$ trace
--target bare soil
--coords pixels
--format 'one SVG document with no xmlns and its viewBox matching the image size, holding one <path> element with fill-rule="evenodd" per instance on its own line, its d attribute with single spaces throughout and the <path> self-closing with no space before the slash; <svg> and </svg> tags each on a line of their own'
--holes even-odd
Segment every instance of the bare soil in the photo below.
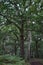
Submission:
<svg viewBox="0 0 43 65">
<path fill-rule="evenodd" d="M 30 63 L 32 64 L 30 65 L 43 65 L 43 59 L 31 59 Z"/>
</svg>

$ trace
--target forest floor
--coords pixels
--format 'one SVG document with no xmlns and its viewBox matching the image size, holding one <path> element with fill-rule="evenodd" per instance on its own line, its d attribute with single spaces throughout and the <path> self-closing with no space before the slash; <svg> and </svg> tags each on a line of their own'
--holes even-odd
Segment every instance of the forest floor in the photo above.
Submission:
<svg viewBox="0 0 43 65">
<path fill-rule="evenodd" d="M 42 63 L 38 62 L 31 62 L 31 65 L 43 65 Z"/>
<path fill-rule="evenodd" d="M 31 59 L 30 62 L 31 65 L 43 65 L 43 59 Z"/>
</svg>

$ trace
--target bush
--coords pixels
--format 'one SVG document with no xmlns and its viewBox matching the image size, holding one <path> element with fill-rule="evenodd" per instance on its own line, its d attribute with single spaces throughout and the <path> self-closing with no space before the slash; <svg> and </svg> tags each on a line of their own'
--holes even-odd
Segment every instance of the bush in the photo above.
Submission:
<svg viewBox="0 0 43 65">
<path fill-rule="evenodd" d="M 25 63 L 24 59 L 23 61 L 22 58 L 16 56 L 6 55 L 1 55 L 0 58 L 0 64 L 7 65 L 5 64 L 10 65 L 24 65 Z"/>
</svg>

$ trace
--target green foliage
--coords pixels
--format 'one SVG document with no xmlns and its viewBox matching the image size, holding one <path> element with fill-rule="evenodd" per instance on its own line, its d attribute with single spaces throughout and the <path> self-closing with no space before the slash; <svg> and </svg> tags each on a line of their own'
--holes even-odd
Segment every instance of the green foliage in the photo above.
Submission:
<svg viewBox="0 0 43 65">
<path fill-rule="evenodd" d="M 25 63 L 24 59 L 23 61 L 22 58 L 15 56 L 5 55 L 1 55 L 0 58 L 0 65 L 2 63 L 4 65 L 5 64 L 10 65 L 8 64 L 15 65 L 24 65 Z"/>
<path fill-rule="evenodd" d="M 2 48 L 6 46 L 4 45 L 8 45 L 6 44 L 15 46 L 16 42 L 14 41 L 18 41 L 17 45 L 18 45 L 19 48 L 21 40 L 20 37 L 21 32 L 22 34 L 21 30 L 22 26 L 21 26 L 23 23 L 23 31 L 24 31 L 23 35 L 25 42 L 27 40 L 28 32 L 28 30 L 30 30 L 32 34 L 32 50 L 34 50 L 36 46 L 35 43 L 36 45 L 36 41 L 38 41 L 39 47 L 41 44 L 42 46 L 41 45 L 42 48 L 43 49 L 42 45 L 43 47 L 43 45 L 41 41 L 43 39 L 43 0 L 4 0 L 0 1 L 0 54 L 4 52 L 5 50 Z M 21 65 L 22 63 L 21 58 L 20 60 L 17 56 L 17 58 L 12 56 L 1 56 L 0 59 L 0 61 L 8 60 L 9 62 L 14 61 L 16 62 L 16 65 Z M 41 40 L 37 40 L 40 38 Z M 27 22 L 28 20 L 28 24 Z M 14 42 L 11 42 L 12 41 Z M 27 46 L 27 43 L 26 44 Z M 25 47 L 25 44 L 24 45 Z M 24 63 L 24 60 L 23 61 Z"/>
</svg>

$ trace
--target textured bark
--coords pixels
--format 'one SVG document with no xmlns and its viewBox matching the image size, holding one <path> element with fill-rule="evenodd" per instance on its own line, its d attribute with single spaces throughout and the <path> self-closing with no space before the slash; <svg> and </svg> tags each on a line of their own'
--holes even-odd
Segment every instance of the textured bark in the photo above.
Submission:
<svg viewBox="0 0 43 65">
<path fill-rule="evenodd" d="M 29 60 L 30 58 L 30 46 L 32 41 L 31 36 L 31 31 L 28 31 L 28 35 L 27 42 L 27 54 L 26 59 Z"/>
<path fill-rule="evenodd" d="M 26 60 L 29 60 L 30 58 L 30 44 L 31 46 L 32 39 L 31 30 L 30 32 L 28 27 L 27 32 L 28 30 L 27 35 L 28 33 L 27 40 L 27 45 L 26 56 Z M 27 21 L 27 25 L 29 26 L 30 22 L 31 21 Z"/>
<path fill-rule="evenodd" d="M 23 59 L 24 57 L 24 22 L 23 24 L 24 20 L 23 22 L 22 20 L 21 27 L 20 34 L 21 32 L 20 37 L 20 55 Z"/>
</svg>

